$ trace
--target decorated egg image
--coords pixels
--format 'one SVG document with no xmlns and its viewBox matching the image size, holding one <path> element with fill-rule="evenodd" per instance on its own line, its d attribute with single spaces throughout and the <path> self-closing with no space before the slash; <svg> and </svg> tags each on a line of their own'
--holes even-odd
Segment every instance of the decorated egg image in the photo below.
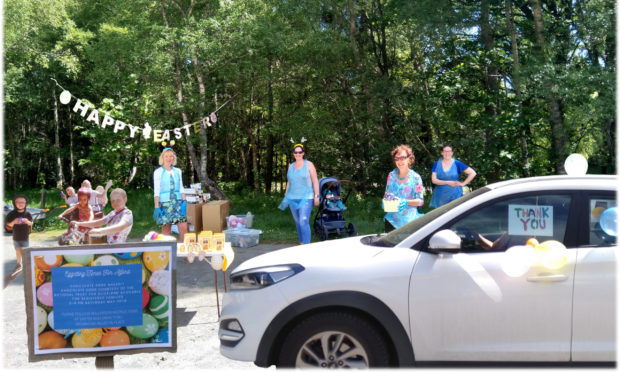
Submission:
<svg viewBox="0 0 620 372">
<path fill-rule="evenodd" d="M 112 255 L 103 255 L 94 260 L 92 266 L 104 266 L 115 265 L 119 265 L 120 263 L 118 259 Z"/>
<path fill-rule="evenodd" d="M 126 252 L 124 253 L 114 253 L 115 256 L 119 258 L 127 260 L 132 259 L 138 258 L 141 254 L 141 252 Z"/>
<path fill-rule="evenodd" d="M 159 330 L 157 334 L 151 339 L 151 343 L 168 343 L 169 337 L 169 333 L 168 328 L 164 328 Z"/>
<path fill-rule="evenodd" d="M 165 268 L 168 264 L 169 258 L 169 251 L 152 251 L 150 252 L 144 252 L 143 261 L 147 268 L 152 272 Z"/>
<path fill-rule="evenodd" d="M 148 270 L 143 266 L 142 267 L 142 284 L 150 277 L 149 274 Z"/>
<path fill-rule="evenodd" d="M 78 348 L 90 348 L 96 346 L 101 340 L 103 336 L 103 330 L 100 328 L 93 329 L 81 329 L 79 333 L 75 333 L 72 337 L 72 343 L 73 347 Z"/>
<path fill-rule="evenodd" d="M 62 267 L 83 267 L 84 265 L 77 263 L 68 263 L 61 266 Z"/>
<path fill-rule="evenodd" d="M 149 280 L 148 284 L 152 291 L 158 294 L 163 295 L 168 295 L 170 288 L 170 276 L 169 271 L 165 270 L 158 270 L 153 272 Z"/>
<path fill-rule="evenodd" d="M 69 263 L 78 264 L 84 266 L 85 266 L 89 265 L 92 261 L 95 255 L 91 254 L 77 254 L 75 255 L 64 255 L 65 260 Z"/>
<path fill-rule="evenodd" d="M 138 326 L 127 326 L 126 328 L 129 334 L 135 337 L 142 339 L 147 339 L 153 337 L 157 332 L 159 328 L 158 322 L 154 317 L 149 314 L 143 313 L 143 320 L 142 325 Z"/>
<path fill-rule="evenodd" d="M 34 259 L 36 268 L 45 272 L 50 272 L 52 267 L 57 267 L 62 264 L 63 256 L 61 255 L 55 255 L 45 254 L 41 256 L 35 256 Z"/>
<path fill-rule="evenodd" d="M 142 289 L 142 298 L 143 308 L 146 307 L 146 306 L 149 302 L 150 295 L 147 289 L 143 288 Z"/>
<path fill-rule="evenodd" d="M 152 298 L 149 305 L 149 310 L 151 314 L 157 319 L 160 324 L 168 322 L 169 310 L 169 301 L 168 296 L 157 295 Z"/>
<path fill-rule="evenodd" d="M 73 333 L 73 331 L 69 329 L 56 329 L 54 323 L 54 311 L 52 311 L 48 314 L 47 318 L 47 322 L 52 329 L 56 332 L 62 335 Z"/>
<path fill-rule="evenodd" d="M 37 298 L 43 305 L 51 307 L 53 306 L 53 302 L 52 283 L 48 282 L 43 284 L 37 289 Z"/>
<path fill-rule="evenodd" d="M 38 287 L 45 282 L 45 273 L 37 268 L 35 268 L 34 277 L 35 282 L 35 286 Z"/>
<path fill-rule="evenodd" d="M 120 330 L 111 330 L 104 333 L 102 337 L 100 342 L 100 346 L 105 347 L 117 346 L 128 345 L 130 344 L 130 340 L 128 335 L 124 331 Z"/>
<path fill-rule="evenodd" d="M 63 336 L 58 333 L 54 331 L 47 331 L 39 335 L 38 342 L 39 349 L 54 349 L 63 348 L 67 345 L 67 340 Z"/>
<path fill-rule="evenodd" d="M 41 307 L 37 305 L 37 315 L 36 319 L 38 331 L 39 335 L 46 327 L 48 322 L 47 319 L 47 314 L 45 310 Z"/>
</svg>

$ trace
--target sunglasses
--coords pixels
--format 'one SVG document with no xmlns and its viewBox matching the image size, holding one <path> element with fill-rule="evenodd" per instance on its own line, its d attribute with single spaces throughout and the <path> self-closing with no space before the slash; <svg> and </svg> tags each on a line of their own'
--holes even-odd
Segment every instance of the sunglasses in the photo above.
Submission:
<svg viewBox="0 0 620 372">
<path fill-rule="evenodd" d="M 408 159 L 408 157 L 406 156 L 402 156 L 404 157 L 394 157 L 394 161 L 403 161 Z"/>
<path fill-rule="evenodd" d="M 294 151 L 294 154 L 302 154 L 305 152 L 301 151 Z"/>
</svg>

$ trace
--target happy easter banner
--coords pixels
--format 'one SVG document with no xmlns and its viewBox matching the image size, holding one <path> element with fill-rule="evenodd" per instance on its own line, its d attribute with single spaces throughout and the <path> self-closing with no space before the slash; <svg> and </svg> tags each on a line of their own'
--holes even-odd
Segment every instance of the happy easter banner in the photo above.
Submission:
<svg viewBox="0 0 620 372">
<path fill-rule="evenodd" d="M 86 357 L 145 352 L 176 351 L 176 320 L 172 310 L 176 308 L 176 245 L 173 241 L 129 244 L 66 247 L 60 248 L 28 248 L 24 255 L 26 307 L 28 323 L 29 357 L 31 361 L 64 357 Z"/>
</svg>

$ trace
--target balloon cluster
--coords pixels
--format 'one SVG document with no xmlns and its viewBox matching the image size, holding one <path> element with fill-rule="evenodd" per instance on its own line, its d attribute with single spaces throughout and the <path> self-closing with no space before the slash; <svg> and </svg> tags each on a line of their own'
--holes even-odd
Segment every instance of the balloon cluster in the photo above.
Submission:
<svg viewBox="0 0 620 372">
<path fill-rule="evenodd" d="M 504 254 L 501 266 L 503 270 L 508 276 L 515 277 L 519 277 L 528 272 L 531 266 L 538 263 L 546 268 L 553 270 L 562 268 L 567 262 L 567 249 L 561 242 L 553 240 L 548 240 L 540 243 L 534 238 L 529 238 L 525 246 L 514 246 L 507 249 Z"/>
</svg>

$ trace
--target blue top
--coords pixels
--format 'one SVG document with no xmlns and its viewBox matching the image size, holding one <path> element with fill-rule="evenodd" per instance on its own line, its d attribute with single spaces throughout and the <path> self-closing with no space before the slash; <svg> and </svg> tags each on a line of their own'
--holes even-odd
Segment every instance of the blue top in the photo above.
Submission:
<svg viewBox="0 0 620 372">
<path fill-rule="evenodd" d="M 284 198 L 279 206 L 280 209 L 284 210 L 289 204 L 297 210 L 306 199 L 314 199 L 314 194 L 311 177 L 308 168 L 308 161 L 304 159 L 303 166 L 299 169 L 295 169 L 295 163 L 290 164 L 287 174 L 288 184 L 288 189 Z"/>
<path fill-rule="evenodd" d="M 423 196 L 424 190 L 422 180 L 419 174 L 410 169 L 407 180 L 403 183 L 399 183 L 398 180 L 399 171 L 396 167 L 393 171 L 388 174 L 386 186 L 386 193 L 391 193 L 401 199 L 410 200 L 419 199 L 423 200 Z M 422 215 L 416 206 L 407 206 L 403 211 L 397 212 L 387 212 L 384 218 L 396 228 L 398 228 L 404 225 Z"/>
<path fill-rule="evenodd" d="M 459 181 L 461 173 L 466 170 L 469 166 L 456 159 L 453 159 L 448 169 L 444 169 L 442 165 L 442 159 L 440 159 L 434 163 L 431 172 L 437 173 L 436 174 L 437 179 L 444 181 Z M 455 187 L 448 185 L 436 185 L 429 206 L 435 208 L 437 208 L 463 195 L 462 188 L 459 186 Z"/>
</svg>

